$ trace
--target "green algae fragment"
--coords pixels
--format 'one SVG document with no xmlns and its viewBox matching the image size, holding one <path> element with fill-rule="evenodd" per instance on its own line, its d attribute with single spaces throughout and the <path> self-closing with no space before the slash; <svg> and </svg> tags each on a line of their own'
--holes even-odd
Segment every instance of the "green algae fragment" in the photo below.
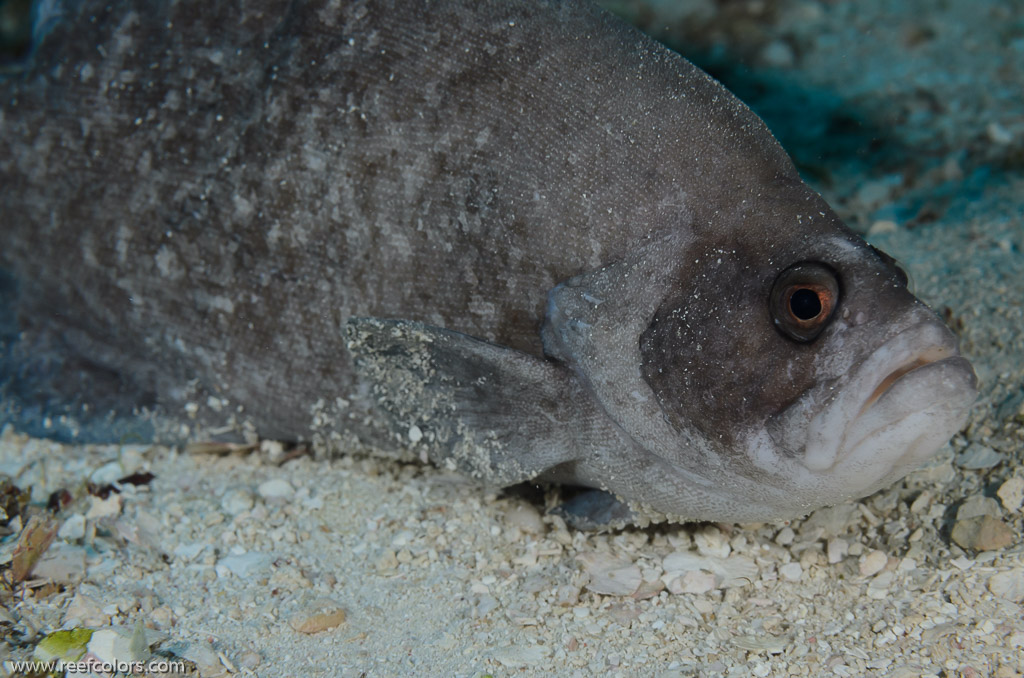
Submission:
<svg viewBox="0 0 1024 678">
<path fill-rule="evenodd" d="M 76 661 L 85 654 L 89 642 L 93 633 L 92 629 L 79 628 L 75 629 L 56 631 L 47 635 L 36 647 L 33 653 L 33 658 L 40 661 L 61 660 L 71 662 Z"/>
</svg>

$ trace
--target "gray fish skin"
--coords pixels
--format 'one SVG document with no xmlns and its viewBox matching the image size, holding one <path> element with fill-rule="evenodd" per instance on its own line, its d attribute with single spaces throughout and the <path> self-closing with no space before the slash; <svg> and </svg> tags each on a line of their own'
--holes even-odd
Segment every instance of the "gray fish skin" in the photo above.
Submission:
<svg viewBox="0 0 1024 678">
<path fill-rule="evenodd" d="M 0 83 L 0 196 L 4 306 L 18 315 L 4 330 L 4 416 L 26 430 L 86 441 L 140 436 L 168 442 L 234 435 L 313 441 L 321 450 L 349 449 L 355 439 L 462 470 L 488 482 L 555 481 L 606 490 L 623 502 L 625 519 L 748 521 L 787 517 L 877 490 L 910 472 L 961 427 L 976 396 L 975 376 L 948 329 L 910 293 L 892 260 L 860 240 L 802 180 L 760 119 L 713 80 L 685 60 L 596 8 L 574 1 L 316 2 L 173 3 L 122 1 L 69 3 L 26 72 Z M 835 310 L 812 320 L 817 338 L 795 340 L 775 291 L 800 262 L 813 262 L 835 292 Z"/>
</svg>

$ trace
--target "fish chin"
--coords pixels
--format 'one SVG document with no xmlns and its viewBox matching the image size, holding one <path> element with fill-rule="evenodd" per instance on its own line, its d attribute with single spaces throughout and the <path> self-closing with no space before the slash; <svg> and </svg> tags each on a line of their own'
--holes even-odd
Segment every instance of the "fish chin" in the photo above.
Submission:
<svg viewBox="0 0 1024 678">
<path fill-rule="evenodd" d="M 807 443 L 803 460 L 805 467 L 818 474 L 828 474 L 833 492 L 845 498 L 864 496 L 899 479 L 925 462 L 965 423 L 970 408 L 977 396 L 976 378 L 969 362 L 958 355 L 954 336 L 937 322 L 925 322 L 903 331 L 875 350 L 840 388 L 841 393 L 809 422 Z"/>
</svg>

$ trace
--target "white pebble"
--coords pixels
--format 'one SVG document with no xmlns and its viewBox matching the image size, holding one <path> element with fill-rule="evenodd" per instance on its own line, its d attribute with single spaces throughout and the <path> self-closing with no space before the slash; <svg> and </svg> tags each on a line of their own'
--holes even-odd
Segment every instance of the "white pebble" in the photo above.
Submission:
<svg viewBox="0 0 1024 678">
<path fill-rule="evenodd" d="M 991 468 L 1001 463 L 1005 459 L 1005 455 L 991 448 L 979 443 L 971 443 L 966 449 L 956 456 L 954 463 L 960 467 L 969 470 L 977 470 Z"/>
<path fill-rule="evenodd" d="M 81 580 L 86 572 L 86 551 L 84 547 L 61 542 L 57 542 L 48 548 L 36 564 L 32 571 L 33 575 L 38 579 L 56 582 L 65 583 Z"/>
<path fill-rule="evenodd" d="M 699 553 L 705 556 L 713 556 L 721 558 L 725 558 L 729 555 L 731 548 L 727 540 L 717 528 L 709 527 L 695 534 L 693 538 Z"/>
<path fill-rule="evenodd" d="M 188 644 L 182 649 L 180 655 L 186 659 L 190 660 L 196 664 L 199 671 L 199 675 L 223 675 L 223 669 L 218 655 L 208 643 L 201 641 Z"/>
<path fill-rule="evenodd" d="M 895 577 L 893 572 L 889 571 L 878 574 L 868 585 L 867 594 L 869 598 L 876 600 L 881 600 L 889 597 L 889 589 L 893 582 Z"/>
<path fill-rule="evenodd" d="M 254 498 L 248 490 L 241 488 L 236 488 L 226 494 L 221 503 L 223 510 L 233 516 L 252 509 L 254 505 Z"/>
<path fill-rule="evenodd" d="M 889 220 L 880 220 L 873 223 L 869 228 L 868 235 L 871 236 L 882 234 L 894 233 L 899 230 L 899 226 L 896 222 Z"/>
<path fill-rule="evenodd" d="M 775 539 L 776 543 L 782 546 L 787 546 L 793 543 L 795 536 L 795 532 L 788 526 L 781 529 Z"/>
<path fill-rule="evenodd" d="M 518 645 L 499 648 L 492 653 L 492 658 L 504 666 L 510 668 L 518 668 L 548 663 L 551 652 L 551 648 L 541 645 Z"/>
<path fill-rule="evenodd" d="M 221 559 L 215 567 L 218 576 L 224 577 L 231 573 L 241 578 L 245 578 L 254 573 L 269 566 L 274 559 L 269 555 L 255 552 L 249 552 L 244 554 L 230 555 Z"/>
<path fill-rule="evenodd" d="M 867 554 L 861 559 L 860 566 L 860 573 L 865 576 L 870 576 L 876 574 L 884 569 L 888 562 L 888 558 L 886 554 L 879 550 L 873 550 Z"/>
<path fill-rule="evenodd" d="M 89 496 L 90 507 L 85 516 L 88 519 L 94 520 L 120 514 L 122 503 L 122 495 L 111 492 L 106 499 L 102 499 L 96 496 Z"/>
<path fill-rule="evenodd" d="M 829 564 L 835 564 L 840 562 L 847 556 L 849 549 L 849 544 L 844 539 L 835 538 L 828 541 L 827 548 L 827 556 Z"/>
<path fill-rule="evenodd" d="M 110 629 L 101 629 L 94 632 L 91 636 L 87 647 L 88 651 L 103 661 L 110 662 L 128 662 L 145 661 L 148 657 L 148 648 L 144 635 L 138 640 L 134 638 L 134 633 Z"/>
<path fill-rule="evenodd" d="M 577 559 L 590 577 L 590 582 L 585 586 L 591 591 L 605 595 L 631 595 L 638 589 L 643 580 L 639 567 L 625 559 L 617 558 L 605 552 L 586 552 L 578 554 Z"/>
<path fill-rule="evenodd" d="M 1024 504 L 1024 478 L 1018 477 L 1013 477 L 1003 483 L 998 490 L 997 494 L 1006 510 L 1012 512 L 1018 512 Z"/>
<path fill-rule="evenodd" d="M 294 490 L 288 481 L 279 478 L 266 481 L 258 486 L 258 494 L 265 499 L 290 499 L 294 493 Z"/>
<path fill-rule="evenodd" d="M 408 431 L 408 437 L 411 443 L 415 443 L 419 442 L 423 438 L 423 434 L 420 428 L 416 425 L 412 425 Z"/>
<path fill-rule="evenodd" d="M 82 514 L 75 514 L 66 519 L 58 531 L 58 537 L 68 541 L 74 541 L 83 538 L 85 533 L 85 527 L 86 523 L 85 518 Z"/>
<path fill-rule="evenodd" d="M 405 546 L 412 542 L 415 537 L 415 533 L 410 530 L 403 530 L 395 535 L 392 539 L 392 546 Z"/>
<path fill-rule="evenodd" d="M 687 572 L 680 577 L 673 579 L 667 587 L 670 592 L 674 594 L 686 593 L 695 594 L 701 594 L 709 592 L 717 588 L 715 576 L 711 573 L 697 570 Z"/>
<path fill-rule="evenodd" d="M 1017 603 L 1024 601 L 1024 569 L 1017 569 L 1012 571 L 1000 573 L 993 575 L 989 581 L 988 586 L 990 592 L 994 595 L 1007 600 Z"/>
<path fill-rule="evenodd" d="M 1000 512 L 999 503 L 992 498 L 979 495 L 975 495 L 966 500 L 959 508 L 956 517 L 957 521 L 963 521 L 982 516 L 1000 517 Z"/>
<path fill-rule="evenodd" d="M 509 509 L 505 514 L 505 518 L 509 525 L 515 526 L 523 532 L 530 534 L 541 534 L 545 532 L 546 528 L 541 515 L 534 507 L 527 504 L 519 504 Z"/>
<path fill-rule="evenodd" d="M 97 485 L 105 485 L 110 484 L 127 475 L 119 462 L 115 461 L 106 464 L 95 471 L 90 475 L 90 480 Z"/>
<path fill-rule="evenodd" d="M 264 440 L 260 442 L 260 449 L 263 454 L 267 456 L 268 460 L 273 463 L 281 459 L 284 455 L 284 446 L 280 441 Z"/>
<path fill-rule="evenodd" d="M 780 567 L 779 572 L 780 576 L 788 581 L 795 582 L 799 581 L 802 577 L 803 569 L 799 562 L 790 562 Z"/>
<path fill-rule="evenodd" d="M 986 128 L 986 132 L 990 140 L 994 143 L 1000 145 L 1009 145 L 1013 140 L 1013 134 L 1003 126 L 997 122 L 990 122 Z"/>
</svg>

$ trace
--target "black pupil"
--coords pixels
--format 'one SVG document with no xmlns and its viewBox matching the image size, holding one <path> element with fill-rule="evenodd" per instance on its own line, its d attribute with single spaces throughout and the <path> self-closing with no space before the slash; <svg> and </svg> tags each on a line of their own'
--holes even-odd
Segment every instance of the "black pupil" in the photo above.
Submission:
<svg viewBox="0 0 1024 678">
<path fill-rule="evenodd" d="M 818 316 L 822 309 L 821 301 L 816 293 L 809 289 L 798 289 L 790 296 L 790 308 L 795 317 L 801 320 L 809 320 Z"/>
</svg>

